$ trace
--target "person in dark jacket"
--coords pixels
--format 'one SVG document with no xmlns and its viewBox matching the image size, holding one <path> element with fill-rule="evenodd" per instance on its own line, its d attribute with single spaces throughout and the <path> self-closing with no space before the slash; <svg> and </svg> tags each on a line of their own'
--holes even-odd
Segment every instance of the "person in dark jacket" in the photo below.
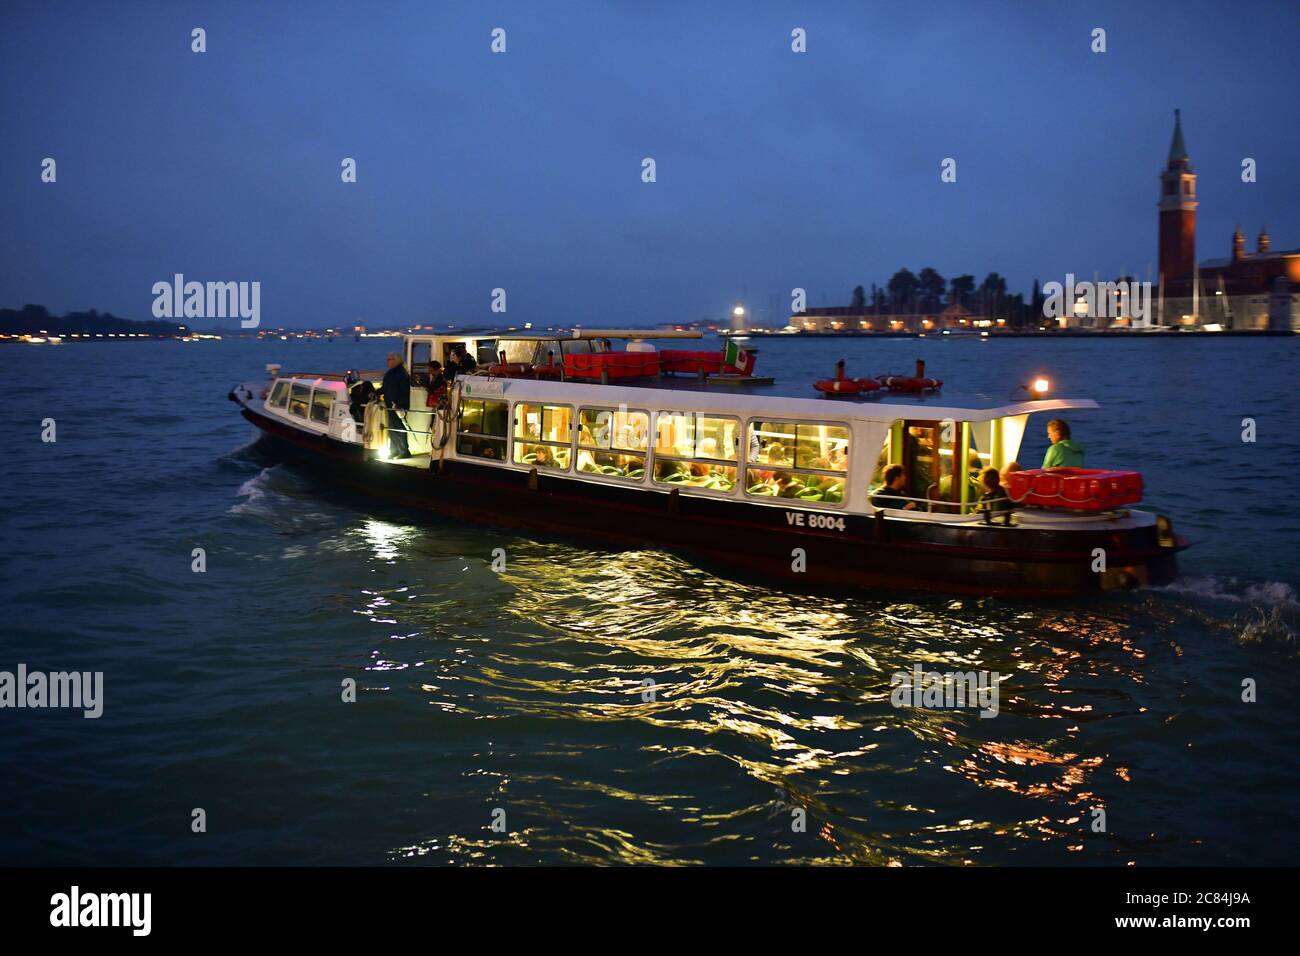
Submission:
<svg viewBox="0 0 1300 956">
<path fill-rule="evenodd" d="M 983 512 L 986 522 L 990 522 L 1001 515 L 1004 523 L 1010 524 L 1014 503 L 1001 483 L 999 471 L 992 467 L 985 467 L 979 476 L 979 485 L 983 493 L 980 498 L 977 509 Z"/>
<path fill-rule="evenodd" d="M 449 381 L 457 375 L 473 372 L 477 367 L 476 361 L 468 352 L 463 344 L 458 344 L 452 347 L 451 357 L 445 370 Z"/>
<path fill-rule="evenodd" d="M 406 432 L 406 424 L 399 414 L 398 409 L 404 412 L 410 408 L 410 381 L 400 353 L 391 352 L 387 360 L 388 369 L 384 375 L 379 394 L 388 409 L 388 436 L 389 456 L 393 459 L 403 459 L 410 456 Z"/>
<path fill-rule="evenodd" d="M 870 497 L 871 504 L 878 509 L 888 509 L 915 510 L 917 506 L 916 502 L 909 499 L 906 494 L 907 486 L 907 475 L 902 465 L 894 464 L 885 469 L 882 477 L 884 483 L 880 489 Z"/>
</svg>

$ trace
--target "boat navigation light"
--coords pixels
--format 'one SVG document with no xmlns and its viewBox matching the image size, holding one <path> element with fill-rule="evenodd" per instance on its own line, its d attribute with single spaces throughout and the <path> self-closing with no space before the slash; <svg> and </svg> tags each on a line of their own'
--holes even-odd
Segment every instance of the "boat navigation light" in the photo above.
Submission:
<svg viewBox="0 0 1300 956">
<path fill-rule="evenodd" d="M 1050 388 L 1050 383 L 1048 378 L 1040 377 L 1035 379 L 1032 385 L 1032 392 L 1038 395 L 1046 395 Z"/>
</svg>

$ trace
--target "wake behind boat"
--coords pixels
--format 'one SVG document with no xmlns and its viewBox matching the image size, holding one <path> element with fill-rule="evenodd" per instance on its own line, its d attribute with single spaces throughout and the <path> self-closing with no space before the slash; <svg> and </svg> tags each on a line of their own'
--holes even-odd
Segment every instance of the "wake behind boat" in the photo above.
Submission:
<svg viewBox="0 0 1300 956">
<path fill-rule="evenodd" d="M 991 407 L 893 398 L 866 403 L 752 394 L 734 386 L 752 382 L 753 355 L 658 349 L 656 339 L 698 337 L 698 333 L 609 331 L 553 335 L 406 335 L 400 358 L 411 374 L 408 398 L 394 415 L 378 401 L 363 402 L 383 373 L 282 373 L 271 365 L 271 381 L 242 383 L 229 395 L 280 454 L 344 488 L 396 504 L 472 522 L 589 538 L 611 546 L 673 549 L 743 571 L 822 589 L 894 588 L 1005 596 L 1058 596 L 1169 582 L 1176 576 L 1176 553 L 1187 546 L 1164 517 L 1130 507 L 1141 498 L 1141 477 L 1134 472 L 1073 469 L 1018 471 L 1015 460 L 1031 415 L 1093 408 L 1088 399 L 1038 399 Z M 990 466 L 1008 475 L 1004 495 L 980 502 L 979 473 Z M 444 384 L 429 362 L 455 369 L 457 353 L 475 357 L 478 367 Z"/>
</svg>

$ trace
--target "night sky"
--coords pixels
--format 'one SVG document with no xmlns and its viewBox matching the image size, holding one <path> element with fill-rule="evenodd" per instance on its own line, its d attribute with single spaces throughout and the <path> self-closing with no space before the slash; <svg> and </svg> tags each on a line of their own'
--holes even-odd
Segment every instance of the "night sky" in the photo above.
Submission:
<svg viewBox="0 0 1300 956">
<path fill-rule="evenodd" d="M 148 320 L 154 283 L 182 271 L 187 279 L 262 282 L 262 325 L 453 323 L 642 325 L 722 316 L 742 297 L 760 322 L 785 322 L 792 287 L 806 287 L 810 306 L 847 304 L 853 285 L 884 284 L 897 268 L 933 266 L 946 277 L 1000 271 L 1014 292 L 1073 273 L 1146 277 L 1155 260 L 1157 183 L 1179 106 L 1199 192 L 1198 259 L 1228 255 L 1231 231 L 1241 221 L 1250 246 L 1266 222 L 1276 249 L 1300 247 L 1299 3 L 528 3 L 276 4 L 5 2 L 0 11 L 0 308 L 40 302 L 56 312 L 93 308 Z M 191 28 L 207 29 L 207 53 L 191 53 Z M 1258 161 L 1258 183 L 1241 183 L 1242 158 Z M 943 158 L 957 159 L 957 183 L 939 181 Z M 1090 52 L 1092 28 L 1105 27 L 1107 53 Z M 507 289 L 507 314 L 489 311 L 495 287 Z M 492 28 L 506 29 L 507 53 L 490 52 Z M 57 160 L 57 183 L 39 181 L 44 157 Z M 341 182 L 342 159 L 356 158 L 358 182 Z M 808 53 L 791 52 L 793 28 L 806 29 Z M 658 182 L 642 183 L 642 158 L 654 158 Z"/>
</svg>

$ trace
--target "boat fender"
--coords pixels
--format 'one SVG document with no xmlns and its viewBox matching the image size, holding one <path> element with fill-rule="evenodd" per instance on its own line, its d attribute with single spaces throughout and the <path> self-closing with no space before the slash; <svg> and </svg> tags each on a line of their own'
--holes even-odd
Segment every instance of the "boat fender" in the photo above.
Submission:
<svg viewBox="0 0 1300 956">
<path fill-rule="evenodd" d="M 873 532 L 873 540 L 880 542 L 887 542 L 889 539 L 889 533 L 884 510 L 877 510 L 874 517 Z"/>
<path fill-rule="evenodd" d="M 528 472 L 527 486 L 529 491 L 537 491 L 539 487 L 538 476 L 538 469 L 534 467 Z"/>
<path fill-rule="evenodd" d="M 669 492 L 668 501 L 668 510 L 670 514 L 675 515 L 680 514 L 680 489 L 674 488 Z"/>
</svg>

